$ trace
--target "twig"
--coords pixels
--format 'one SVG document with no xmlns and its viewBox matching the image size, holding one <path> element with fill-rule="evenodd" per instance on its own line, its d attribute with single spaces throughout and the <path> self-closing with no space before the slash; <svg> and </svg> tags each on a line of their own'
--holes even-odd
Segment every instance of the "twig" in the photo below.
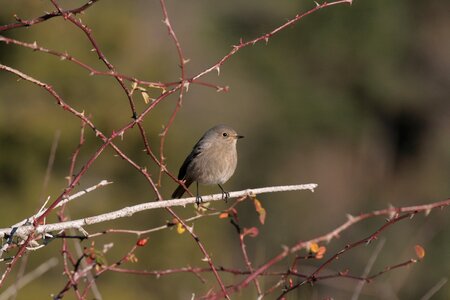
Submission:
<svg viewBox="0 0 450 300">
<path fill-rule="evenodd" d="M 450 205 L 450 198 L 442 201 L 427 204 L 414 206 L 400 207 L 397 208 L 392 206 L 388 208 L 374 211 L 367 213 L 362 214 L 355 216 L 347 214 L 347 221 L 341 225 L 329 232 L 319 237 L 317 237 L 307 241 L 301 241 L 292 247 L 292 252 L 296 252 L 307 247 L 312 242 L 318 243 L 323 242 L 330 242 L 334 238 L 339 238 L 340 233 L 344 231 L 351 226 L 366 219 L 371 218 L 375 216 L 381 216 L 386 215 L 390 218 L 398 214 L 402 213 L 419 212 L 423 212 L 427 215 L 435 208 L 442 208 L 446 207 Z"/>
<path fill-rule="evenodd" d="M 93 186 L 76 193 L 66 198 L 65 198 L 55 206 L 55 209 L 60 207 L 75 199 L 80 197 L 99 188 L 113 183 L 106 180 L 102 180 L 97 184 Z M 38 212 L 38 213 L 11 226 L 11 228 L 15 228 L 23 226 L 23 225 L 33 223 L 34 220 L 38 218 L 44 213 L 45 209 L 45 207 Z"/>
<path fill-rule="evenodd" d="M 321 9 L 332 6 L 342 4 L 350 4 L 351 6 L 353 0 L 337 0 L 339 1 L 328 2 L 324 2 L 320 4 L 316 2 L 315 7 L 303 13 L 297 15 L 293 18 L 280 26 L 265 34 L 249 41 L 245 42 L 241 39 L 238 45 L 234 45 L 231 51 L 223 57 L 216 63 L 205 70 L 199 73 L 190 79 L 189 78 L 189 82 L 197 80 L 207 74 L 215 70 L 220 74 L 220 68 L 223 64 L 244 47 L 251 46 L 255 45 L 258 42 L 263 41 L 267 44 L 270 38 L 276 34 L 280 32 L 286 28 L 298 22 L 305 17 Z"/>
<path fill-rule="evenodd" d="M 87 3 L 77 8 L 71 10 L 63 11 L 54 11 L 41 16 L 31 20 L 23 20 L 19 18 L 19 17 L 15 15 L 15 17 L 18 22 L 0 26 L 0 32 L 21 27 L 28 27 L 45 21 L 52 18 L 59 16 L 61 16 L 66 13 L 77 14 L 82 13 L 96 2 L 99 0 L 89 0 Z"/>
<path fill-rule="evenodd" d="M 246 245 L 244 241 L 245 235 L 242 233 L 239 234 L 239 239 L 241 250 L 243 255 L 244 261 L 250 274 L 254 272 L 254 270 L 251 263 L 246 249 Z M 260 296 L 262 295 L 262 291 L 259 282 L 257 278 L 255 278 L 254 282 L 256 290 L 257 290 L 258 296 Z"/>
<path fill-rule="evenodd" d="M 384 237 L 378 244 L 368 262 L 364 270 L 362 277 L 367 277 L 371 270 L 373 265 L 375 262 L 378 256 L 385 244 L 386 240 Z M 356 300 L 358 299 L 361 292 L 366 281 L 360 281 L 356 287 L 352 296 L 351 300 Z"/>
<path fill-rule="evenodd" d="M 55 161 L 56 152 L 58 145 L 61 132 L 60 130 L 57 130 L 54 135 L 54 138 L 52 143 L 50 152 L 49 156 L 45 175 L 42 189 L 42 193 L 40 199 L 38 200 L 42 200 L 46 191 L 50 177 L 51 170 L 53 169 L 54 159 Z"/>
<path fill-rule="evenodd" d="M 431 299 L 433 295 L 437 293 L 448 281 L 448 278 L 443 278 L 433 286 L 425 295 L 420 298 L 420 300 L 427 300 Z"/>
<path fill-rule="evenodd" d="M 7 288 L 0 296 L 0 300 L 7 300 L 15 294 L 19 290 L 34 280 L 38 278 L 51 269 L 55 267 L 58 263 L 58 258 L 53 257 L 40 265 L 35 269 L 19 279 L 15 283 L 15 284 Z"/>
<path fill-rule="evenodd" d="M 110 233 L 115 233 L 134 234 L 138 236 L 144 235 L 150 233 L 166 229 L 175 226 L 176 224 L 172 222 L 168 222 L 167 224 L 149 229 L 145 230 L 138 230 L 116 229 L 108 229 L 101 232 L 94 233 L 90 234 L 87 238 L 91 238 L 99 236 Z M 184 220 L 186 222 L 191 222 L 198 219 L 209 216 L 216 216 L 220 214 L 220 212 L 213 212 L 215 213 L 205 214 L 199 214 Z M 87 237 L 82 237 L 85 238 Z"/>
<path fill-rule="evenodd" d="M 345 253 L 357 247 L 362 245 L 367 244 L 378 238 L 379 234 L 389 227 L 398 222 L 405 219 L 413 216 L 416 212 L 408 213 L 395 217 L 387 222 L 372 234 L 367 237 L 350 244 L 348 244 L 342 249 L 333 255 L 323 263 L 309 276 L 304 280 L 294 285 L 283 291 L 281 295 L 276 299 L 284 299 L 285 295 L 293 290 L 298 288 L 306 283 L 312 283 L 316 281 L 319 274 L 324 268 L 330 264 L 335 260 Z M 390 267 L 374 275 L 368 279 L 374 278 L 390 270 L 407 265 L 411 263 L 418 262 L 415 260 L 409 260 L 407 262 Z"/>
</svg>

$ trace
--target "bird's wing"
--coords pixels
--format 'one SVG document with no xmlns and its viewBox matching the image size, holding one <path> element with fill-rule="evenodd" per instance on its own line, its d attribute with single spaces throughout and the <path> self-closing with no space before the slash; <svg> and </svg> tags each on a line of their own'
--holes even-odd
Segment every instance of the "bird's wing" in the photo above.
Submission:
<svg viewBox="0 0 450 300">
<path fill-rule="evenodd" d="M 200 140 L 194 147 L 190 154 L 189 154 L 180 168 L 178 176 L 179 181 L 180 180 L 185 179 L 186 174 L 189 163 L 196 157 L 200 154 L 201 154 L 204 149 L 204 147 L 200 142 L 202 141 Z"/>
</svg>

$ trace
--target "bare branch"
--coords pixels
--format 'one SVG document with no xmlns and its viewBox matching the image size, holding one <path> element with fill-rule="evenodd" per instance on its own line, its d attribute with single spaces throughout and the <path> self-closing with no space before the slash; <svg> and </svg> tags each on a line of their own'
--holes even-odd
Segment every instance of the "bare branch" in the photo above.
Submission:
<svg viewBox="0 0 450 300">
<path fill-rule="evenodd" d="M 435 294 L 448 282 L 448 278 L 443 278 L 433 286 L 425 295 L 420 298 L 422 300 L 427 300 L 431 299 L 434 294 Z"/>
<path fill-rule="evenodd" d="M 38 278 L 51 269 L 58 265 L 58 258 L 53 257 L 40 265 L 35 269 L 22 277 L 12 285 L 5 290 L 0 296 L 0 300 L 6 300 L 16 294 L 18 290 L 19 290 L 34 280 Z"/>
<path fill-rule="evenodd" d="M 104 222 L 125 217 L 129 217 L 138 212 L 154 209 L 174 207 L 177 206 L 184 206 L 196 203 L 196 197 L 192 197 L 188 198 L 160 201 L 153 201 L 132 206 L 111 212 L 91 217 L 70 221 L 44 225 L 40 225 L 35 228 L 31 225 L 18 227 L 14 228 L 14 233 L 20 236 L 26 236 L 32 232 L 36 235 L 54 231 L 58 231 L 72 228 L 73 229 L 79 229 L 85 226 Z M 309 190 L 313 191 L 317 186 L 317 184 L 305 184 L 301 185 L 279 186 L 244 190 L 240 191 L 230 192 L 230 198 L 234 198 L 258 194 L 289 191 L 304 190 Z M 215 195 L 203 196 L 203 202 L 218 201 L 222 201 L 222 194 L 213 194 Z M 10 235 L 13 228 L 5 228 L 0 230 L 0 237 L 4 237 Z"/>
</svg>

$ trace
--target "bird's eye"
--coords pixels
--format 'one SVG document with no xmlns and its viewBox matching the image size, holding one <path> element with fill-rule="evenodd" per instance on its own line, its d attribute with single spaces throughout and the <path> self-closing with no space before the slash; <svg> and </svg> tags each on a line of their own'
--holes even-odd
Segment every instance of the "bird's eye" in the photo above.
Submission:
<svg viewBox="0 0 450 300">
<path fill-rule="evenodd" d="M 229 135 L 225 132 L 221 135 L 223 135 L 223 137 L 227 137 Z"/>
</svg>

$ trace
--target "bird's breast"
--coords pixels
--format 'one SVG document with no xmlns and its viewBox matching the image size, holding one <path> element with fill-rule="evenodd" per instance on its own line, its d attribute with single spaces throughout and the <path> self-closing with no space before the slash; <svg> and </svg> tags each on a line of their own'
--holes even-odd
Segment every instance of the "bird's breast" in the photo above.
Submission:
<svg viewBox="0 0 450 300">
<path fill-rule="evenodd" d="M 233 147 L 234 149 L 225 148 L 209 149 L 203 152 L 197 156 L 189 167 L 188 173 L 192 175 L 192 179 L 202 184 L 224 184 L 232 176 L 236 168 L 237 162 L 237 155 L 235 147 Z"/>
</svg>

